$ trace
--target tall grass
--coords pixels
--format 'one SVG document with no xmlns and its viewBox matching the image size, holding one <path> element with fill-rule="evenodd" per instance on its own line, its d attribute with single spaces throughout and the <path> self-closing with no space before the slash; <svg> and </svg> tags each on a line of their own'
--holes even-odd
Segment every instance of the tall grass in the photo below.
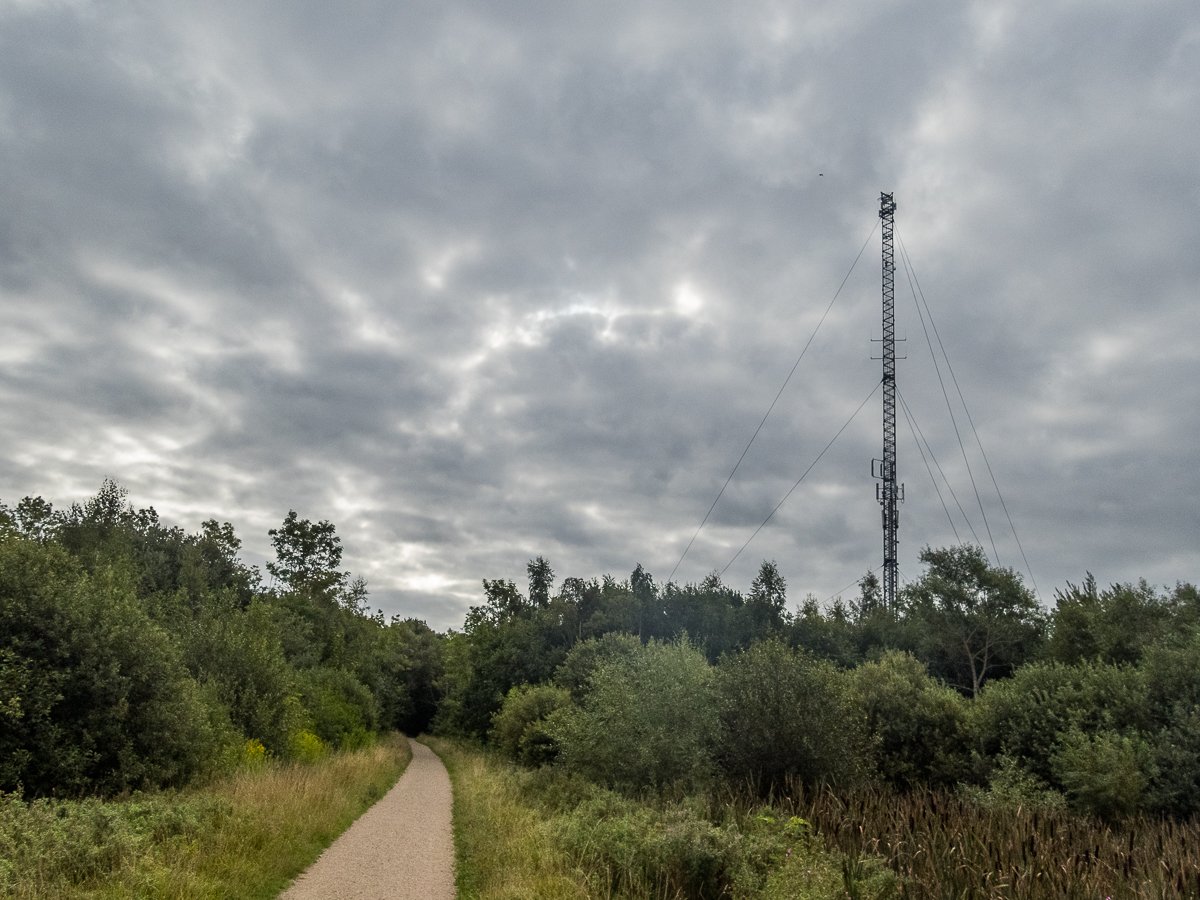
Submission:
<svg viewBox="0 0 1200 900">
<path fill-rule="evenodd" d="M 789 810 L 811 822 L 828 843 L 849 855 L 876 855 L 904 879 L 904 893 L 914 898 L 972 897 L 1041 900 L 1072 898 L 1157 898 L 1200 897 L 1200 823 L 1138 817 L 1111 824 L 1078 816 L 1066 809 L 1009 805 L 981 805 L 949 792 L 925 789 L 900 794 L 879 788 L 841 796 L 827 790 L 806 792 L 799 784 L 790 785 Z"/>
<path fill-rule="evenodd" d="M 274 897 L 315 859 L 348 826 L 395 783 L 412 757 L 408 742 L 397 734 L 369 748 L 326 756 L 308 765 L 278 764 L 267 759 L 207 786 L 116 801 L 26 801 L 11 794 L 0 799 L 0 896 L 17 900 L 124 900 L 128 898 L 174 898 L 267 900 Z"/>
<path fill-rule="evenodd" d="M 724 803 L 707 796 L 657 795 L 634 800 L 557 771 L 521 769 L 492 755 L 446 740 L 426 739 L 448 766 L 454 786 L 454 813 L 459 895 L 464 900 L 506 900 L 510 898 L 668 900 L 734 897 L 746 900 L 794 900 L 843 897 L 849 885 L 860 898 L 886 896 L 900 881 L 870 861 L 856 861 L 852 872 L 843 856 L 824 852 L 806 823 L 777 815 L 775 810 L 730 799 Z"/>
<path fill-rule="evenodd" d="M 494 757 L 442 738 L 422 737 L 446 765 L 453 784 L 453 817 L 456 853 L 456 875 L 459 900 L 505 900 L 518 897 L 533 900 L 585 900 L 590 896 L 573 872 L 568 858 L 547 839 L 544 818 L 523 800 L 515 783 L 504 775 L 513 768 Z"/>
</svg>

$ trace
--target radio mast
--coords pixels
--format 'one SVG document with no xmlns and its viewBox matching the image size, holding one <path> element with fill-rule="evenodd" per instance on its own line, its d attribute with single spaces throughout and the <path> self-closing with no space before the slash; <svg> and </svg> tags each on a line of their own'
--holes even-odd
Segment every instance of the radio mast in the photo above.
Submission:
<svg viewBox="0 0 1200 900">
<path fill-rule="evenodd" d="M 897 483 L 896 414 L 896 381 L 893 230 L 896 205 L 892 193 L 881 193 L 880 217 L 882 221 L 882 299 L 883 459 L 872 461 L 873 476 L 881 480 L 876 486 L 877 499 L 881 506 L 884 537 L 884 555 L 882 589 L 882 601 L 886 610 L 895 611 L 898 569 L 898 507 L 903 498 L 903 486 Z"/>
</svg>

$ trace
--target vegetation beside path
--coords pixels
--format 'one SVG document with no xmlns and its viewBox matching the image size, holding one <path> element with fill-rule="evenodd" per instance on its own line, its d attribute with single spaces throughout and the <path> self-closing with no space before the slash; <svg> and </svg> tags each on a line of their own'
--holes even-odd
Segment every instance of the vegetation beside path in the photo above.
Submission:
<svg viewBox="0 0 1200 900">
<path fill-rule="evenodd" d="M 900 881 L 875 860 L 852 860 L 839 852 L 825 850 L 807 822 L 760 803 L 728 797 L 661 794 L 634 799 L 551 769 L 525 770 L 493 754 L 454 740 L 423 738 L 444 760 L 453 782 L 459 900 L 505 900 L 518 897 L 551 900 L 698 898 L 734 897 L 749 900 L 800 900 L 844 897 L 848 885 L 856 897 L 873 898 L 895 894 Z"/>
<path fill-rule="evenodd" d="M 237 772 L 208 785 L 112 800 L 25 800 L 11 793 L 0 798 L 0 896 L 17 900 L 111 900 L 163 898 L 269 900 L 312 863 L 333 840 L 395 784 L 411 759 L 409 743 L 396 733 L 360 750 L 327 754 L 307 764 L 281 763 L 252 752 Z"/>
</svg>

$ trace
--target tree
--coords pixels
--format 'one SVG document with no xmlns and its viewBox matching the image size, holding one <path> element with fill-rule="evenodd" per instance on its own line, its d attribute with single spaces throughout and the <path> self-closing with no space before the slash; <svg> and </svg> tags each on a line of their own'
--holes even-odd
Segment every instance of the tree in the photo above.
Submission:
<svg viewBox="0 0 1200 900">
<path fill-rule="evenodd" d="M 768 562 L 764 560 L 757 575 L 752 582 L 750 595 L 746 603 L 746 608 L 751 620 L 751 633 L 757 637 L 762 637 L 781 628 L 784 622 L 786 599 L 786 580 L 779 572 L 775 561 Z"/>
<path fill-rule="evenodd" d="M 467 617 L 468 629 L 474 618 L 499 623 L 518 616 L 528 611 L 528 604 L 512 581 L 500 579 L 492 580 L 482 579 L 486 601 L 484 607 L 472 607 Z"/>
<path fill-rule="evenodd" d="M 937 550 L 926 547 L 918 558 L 929 567 L 926 573 L 904 591 L 912 616 L 919 621 L 921 653 L 934 672 L 953 685 L 976 696 L 987 678 L 1010 674 L 1016 667 L 1035 656 L 1044 635 L 1045 617 L 1033 594 L 1024 587 L 1020 575 L 1010 569 L 990 566 L 981 547 L 964 545 Z"/>
<path fill-rule="evenodd" d="M 54 533 L 56 524 L 52 505 L 40 497 L 27 497 L 20 501 L 14 511 L 14 516 L 19 529 L 23 534 L 35 540 L 43 541 L 49 539 Z"/>
<path fill-rule="evenodd" d="M 23 785 L 29 795 L 114 794 L 133 789 L 182 784 L 202 769 L 227 736 L 185 668 L 173 638 L 148 616 L 135 592 L 136 575 L 129 566 L 107 566 L 90 575 L 59 546 L 19 536 L 0 538 L 0 731 L 0 790 L 12 791 Z"/>
<path fill-rule="evenodd" d="M 880 582 L 876 574 L 869 570 L 859 582 L 860 596 L 856 604 L 857 617 L 860 623 L 869 617 L 881 605 L 882 591 Z"/>
<path fill-rule="evenodd" d="M 536 608 L 543 608 L 549 605 L 550 595 L 554 580 L 554 573 L 549 564 L 540 554 L 535 560 L 530 560 L 527 565 L 529 584 L 529 601 Z"/>
<path fill-rule="evenodd" d="M 267 562 L 268 572 L 295 592 L 306 589 L 323 594 L 342 586 L 348 576 L 339 570 L 342 553 L 341 542 L 332 523 L 323 519 L 315 525 L 308 519 L 299 519 L 295 510 L 290 510 L 281 527 L 268 532 L 276 552 L 277 562 Z"/>
<path fill-rule="evenodd" d="M 1056 607 L 1050 618 L 1050 637 L 1045 648 L 1047 657 L 1059 662 L 1072 663 L 1099 658 L 1105 662 L 1137 664 L 1148 648 L 1160 643 L 1174 631 L 1174 605 L 1171 597 L 1160 597 L 1148 583 L 1113 585 L 1107 590 L 1098 590 L 1094 577 L 1088 572 L 1081 586 L 1069 583 L 1066 590 L 1055 591 Z"/>
</svg>

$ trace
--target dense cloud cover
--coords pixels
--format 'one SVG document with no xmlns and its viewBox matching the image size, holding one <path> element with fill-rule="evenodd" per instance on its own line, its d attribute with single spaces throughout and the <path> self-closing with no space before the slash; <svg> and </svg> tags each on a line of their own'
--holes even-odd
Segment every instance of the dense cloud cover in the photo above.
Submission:
<svg viewBox="0 0 1200 900">
<path fill-rule="evenodd" d="M 289 510 L 337 523 L 350 569 L 367 577 L 377 606 L 457 626 L 484 576 L 522 579 L 527 558 L 543 553 L 561 575 L 627 574 L 639 561 L 660 580 L 669 574 L 865 242 L 866 249 L 743 465 L 675 576 L 691 582 L 722 568 L 879 381 L 879 230 L 879 191 L 895 191 L 898 227 L 1042 596 L 1091 569 L 1101 582 L 1145 577 L 1156 583 L 1198 578 L 1200 208 L 1200 8 L 1193 2 L 712 2 L 113 3 L 10 1 L 0 6 L 0 499 L 40 494 L 61 504 L 93 494 L 106 475 L 129 487 L 131 499 L 192 530 L 210 516 L 233 521 L 253 562 L 269 555 L 267 533 Z M 882 540 L 869 460 L 881 454 L 878 392 L 724 577 L 744 589 L 763 557 L 777 559 L 793 593 L 829 596 L 880 563 Z M 980 540 L 992 553 L 903 268 L 897 275 L 898 333 L 908 338 L 898 384 Z M 956 540 L 906 422 L 901 421 L 901 574 L 916 577 L 918 549 Z M 1001 564 L 1026 570 L 962 409 L 957 417 Z M 959 538 L 972 532 L 942 486 Z"/>
</svg>

